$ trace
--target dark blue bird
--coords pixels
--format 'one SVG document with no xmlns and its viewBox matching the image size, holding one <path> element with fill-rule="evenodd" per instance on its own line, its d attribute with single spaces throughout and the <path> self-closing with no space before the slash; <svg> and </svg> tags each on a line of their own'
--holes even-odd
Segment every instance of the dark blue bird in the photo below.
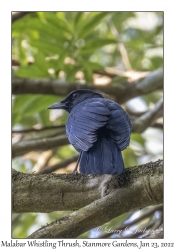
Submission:
<svg viewBox="0 0 175 250">
<path fill-rule="evenodd" d="M 127 114 L 121 106 L 115 102 L 104 98 L 102 95 L 91 90 L 85 90 L 76 90 L 70 93 L 66 98 L 66 99 L 47 108 L 50 109 L 64 109 L 70 113 L 66 123 L 66 133 L 70 142 L 78 152 L 80 152 L 79 162 L 80 160 L 80 172 L 84 174 L 122 174 L 124 167 L 121 151 L 125 149 L 130 143 L 131 124 Z M 78 167 L 78 163 L 76 167 Z"/>
</svg>

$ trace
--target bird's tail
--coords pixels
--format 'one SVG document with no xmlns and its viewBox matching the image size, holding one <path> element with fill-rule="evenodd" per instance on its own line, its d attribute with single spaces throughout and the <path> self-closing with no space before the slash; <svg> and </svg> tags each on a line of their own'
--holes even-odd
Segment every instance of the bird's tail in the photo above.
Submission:
<svg viewBox="0 0 175 250">
<path fill-rule="evenodd" d="M 83 151 L 82 154 L 80 162 L 80 172 L 84 174 L 116 174 L 121 175 L 124 170 L 124 165 L 122 155 L 120 149 L 115 146 L 117 145 L 113 142 L 111 137 L 99 137 L 98 139 L 91 148 L 87 151 Z"/>
</svg>

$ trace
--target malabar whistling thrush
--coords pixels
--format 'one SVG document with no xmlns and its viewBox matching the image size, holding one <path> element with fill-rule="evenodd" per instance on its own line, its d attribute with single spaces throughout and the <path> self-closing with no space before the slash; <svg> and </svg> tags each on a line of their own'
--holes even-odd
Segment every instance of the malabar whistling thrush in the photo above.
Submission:
<svg viewBox="0 0 175 250">
<path fill-rule="evenodd" d="M 121 151 L 125 149 L 130 143 L 131 124 L 128 116 L 122 107 L 116 102 L 106 99 L 100 94 L 88 89 L 82 89 L 80 90 L 76 90 L 72 92 L 61 102 L 48 107 L 48 109 L 63 109 L 70 113 L 66 123 L 66 133 L 70 142 L 78 152 L 80 152 L 79 162 L 80 160 L 80 172 L 84 174 L 116 174 L 120 175 L 124 170 L 124 165 Z M 78 163 L 76 167 L 77 169 Z"/>
</svg>

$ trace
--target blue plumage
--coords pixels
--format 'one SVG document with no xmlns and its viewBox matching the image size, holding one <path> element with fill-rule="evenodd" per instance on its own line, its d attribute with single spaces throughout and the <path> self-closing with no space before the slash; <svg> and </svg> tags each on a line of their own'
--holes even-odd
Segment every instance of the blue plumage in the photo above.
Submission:
<svg viewBox="0 0 175 250">
<path fill-rule="evenodd" d="M 113 101 L 103 98 L 103 96 L 90 90 L 78 90 L 72 92 L 67 98 L 60 103 L 52 105 L 50 108 L 59 108 L 60 106 L 69 112 L 70 114 L 66 123 L 66 133 L 70 142 L 78 152 L 82 152 L 80 162 L 80 172 L 84 174 L 120 174 L 124 171 L 124 166 L 121 151 L 125 149 L 130 143 L 131 124 L 127 114 L 120 105 Z"/>
</svg>

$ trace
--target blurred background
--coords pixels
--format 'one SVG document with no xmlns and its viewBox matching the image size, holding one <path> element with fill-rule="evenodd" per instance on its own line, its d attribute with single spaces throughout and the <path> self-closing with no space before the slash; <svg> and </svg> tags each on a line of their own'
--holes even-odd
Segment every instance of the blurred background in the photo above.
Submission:
<svg viewBox="0 0 175 250">
<path fill-rule="evenodd" d="M 12 17 L 12 86 L 19 78 L 29 80 L 34 84 L 39 79 L 44 78 L 49 82 L 56 80 L 64 87 L 75 83 L 83 85 L 90 84 L 104 87 L 103 93 L 105 94 L 105 86 L 115 86 L 139 80 L 151 72 L 163 67 L 163 12 L 43 12 L 17 13 L 13 12 Z M 65 133 L 65 123 L 68 116 L 67 112 L 45 109 L 50 105 L 63 99 L 65 91 L 60 88 L 59 94 L 52 94 L 33 93 L 29 91 L 16 93 L 12 89 L 12 147 L 14 147 L 14 153 L 12 161 L 12 167 L 19 171 L 27 173 L 48 173 L 52 172 L 59 173 L 72 173 L 77 157 L 77 151 L 65 141 L 61 146 L 54 145 L 40 150 L 39 146 L 43 140 L 50 142 Z M 156 122 L 142 133 L 132 133 L 130 146 L 122 152 L 126 168 L 134 166 L 163 158 L 163 109 Z M 69 213 L 65 211 L 51 213 L 49 214 L 36 213 L 12 214 L 12 238 L 24 238 L 42 226 Z M 132 121 L 153 107 L 163 95 L 163 87 L 147 94 L 133 98 L 121 105 L 128 113 Z M 104 225 L 102 229 L 113 227 L 129 218 L 130 221 L 144 213 L 143 210 L 135 213 L 128 213 L 116 218 Z M 156 221 L 162 216 L 161 211 L 156 213 L 153 207 L 144 209 L 146 213 L 151 208 L 153 213 L 141 223 L 143 227 L 151 218 Z M 100 231 L 95 228 L 78 237 L 91 238 L 100 237 Z M 106 95 L 107 98 L 117 101 L 115 95 Z M 20 145 L 20 153 L 15 151 Z M 110 237 L 121 237 L 117 234 Z M 27 147 L 28 144 L 36 146 Z"/>
</svg>

